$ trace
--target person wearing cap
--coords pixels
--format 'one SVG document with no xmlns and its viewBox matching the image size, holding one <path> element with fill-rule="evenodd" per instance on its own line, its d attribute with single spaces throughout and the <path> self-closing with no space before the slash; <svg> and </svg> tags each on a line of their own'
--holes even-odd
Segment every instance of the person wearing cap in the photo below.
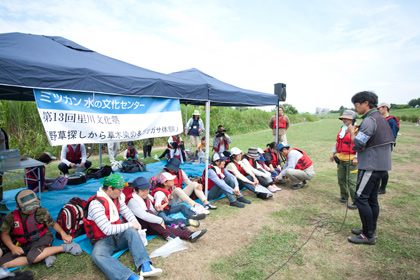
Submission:
<svg viewBox="0 0 420 280">
<path fill-rule="evenodd" d="M 159 178 L 159 181 L 155 189 L 151 192 L 151 196 L 153 196 L 155 209 L 158 211 L 158 216 L 164 219 L 166 225 L 176 224 L 180 223 L 189 226 L 199 227 L 200 224 L 198 220 L 203 220 L 206 216 L 206 214 L 202 213 L 197 214 L 197 213 L 189 209 L 186 205 L 182 204 L 177 204 L 173 202 L 173 191 L 176 187 L 174 185 L 174 180 L 176 176 L 171 174 L 168 172 L 162 172 Z M 181 213 L 187 218 L 173 218 L 168 215 Z"/>
<path fill-rule="evenodd" d="M 53 219 L 47 209 L 41 207 L 40 202 L 34 191 L 26 189 L 19 192 L 15 197 L 17 205 L 17 209 L 7 214 L 3 223 L 0 229 L 2 242 L 11 250 L 0 258 L 0 266 L 10 268 L 23 266 L 44 260 L 48 269 L 55 263 L 56 259 L 55 254 L 62 252 L 70 253 L 73 255 L 78 256 L 83 253 L 79 244 L 72 242 L 72 237 L 66 234 L 59 224 Z M 52 228 L 61 235 L 65 244 L 50 247 L 54 239 L 52 233 L 48 228 Z M 11 235 L 18 242 L 12 243 Z"/>
<path fill-rule="evenodd" d="M 240 188 L 244 187 L 256 194 L 257 198 L 266 199 L 273 195 L 270 193 L 260 192 L 256 191 L 255 187 L 258 186 L 259 182 L 252 170 L 247 167 L 242 161 L 242 152 L 239 148 L 235 147 L 230 150 L 231 155 L 226 164 L 226 168 L 231 174 L 235 176 L 238 182 Z"/>
<path fill-rule="evenodd" d="M 344 110 L 339 119 L 342 120 L 343 124 L 336 138 L 336 144 L 330 157 L 330 162 L 336 161 L 337 165 L 337 175 L 341 198 L 339 202 L 347 203 L 350 196 L 352 203 L 347 205 L 348 208 L 353 210 L 357 208 L 354 201 L 354 195 L 356 187 L 357 177 L 357 153 L 353 149 L 353 142 L 348 131 L 348 127 L 356 118 L 356 114 L 351 110 Z"/>
<path fill-rule="evenodd" d="M 200 118 L 200 113 L 198 110 L 194 110 L 192 118 L 190 118 L 185 127 L 186 134 L 190 136 L 190 151 L 195 151 L 193 150 L 200 142 L 200 137 L 205 131 L 204 125 L 201 119 Z"/>
<path fill-rule="evenodd" d="M 102 187 L 100 187 L 97 193 L 88 199 L 86 207 L 87 211 L 83 220 L 87 236 L 90 239 L 93 246 L 92 253 L 92 259 L 97 266 L 102 270 L 109 279 L 127 279 L 132 280 L 161 275 L 162 270 L 151 265 L 150 259 L 139 234 L 141 227 L 136 218 L 125 203 L 125 198 L 122 192 L 124 185 L 124 180 L 122 176 L 118 174 L 113 174 L 104 178 Z M 132 257 L 137 272 L 141 271 L 139 276 L 116 259 L 112 257 L 112 254 L 128 247 Z M 128 222 L 122 222 L 121 216 Z"/>
<path fill-rule="evenodd" d="M 239 184 L 235 176 L 228 172 L 225 168 L 225 164 L 228 157 L 225 157 L 223 153 L 214 153 L 211 160 L 211 164 L 208 168 L 208 199 L 213 200 L 218 198 L 224 194 L 228 200 L 230 205 L 236 207 L 240 208 L 244 208 L 246 204 L 251 204 L 251 201 L 245 198 L 240 191 Z M 202 181 L 205 182 L 205 169 L 202 175 Z"/>
<path fill-rule="evenodd" d="M 214 152 L 220 153 L 224 153 L 226 157 L 227 156 L 230 154 L 228 152 L 229 148 L 229 144 L 233 142 L 232 141 L 230 137 L 225 133 L 226 131 L 222 125 L 219 125 L 215 135 L 213 139 L 213 148 Z"/>
<path fill-rule="evenodd" d="M 39 182 L 40 180 L 42 192 L 43 191 L 48 191 L 48 188 L 52 183 L 55 179 L 56 178 L 45 178 L 45 175 L 46 169 L 45 165 L 44 165 L 36 167 L 26 168 L 26 177 L 28 180 L 24 179 L 25 184 L 27 184 L 28 188 L 28 189 L 35 190 L 33 191 L 38 192 Z M 48 152 L 44 152 L 35 160 L 37 160 L 46 164 L 47 165 L 52 161 L 56 159 L 57 158 L 53 156 Z M 38 178 L 38 174 L 40 174 L 40 178 Z"/>
<path fill-rule="evenodd" d="M 387 121 L 391 128 L 392 132 L 394 136 L 394 142 L 395 142 L 399 131 L 399 120 L 397 117 L 389 115 L 389 110 L 391 107 L 389 103 L 385 102 L 381 102 L 378 106 L 378 110 L 381 114 Z M 386 192 L 386 188 L 389 178 L 389 176 L 388 171 L 385 176 L 382 178 L 380 187 L 378 191 L 378 194 L 385 194 Z M 391 150 L 393 150 L 393 146 L 395 146 L 395 143 L 391 146 Z"/>
<path fill-rule="evenodd" d="M 203 192 L 203 185 L 197 182 L 190 180 L 187 175 L 180 167 L 181 163 L 179 159 L 172 158 L 165 166 L 156 176 L 156 178 L 160 178 L 161 173 L 167 172 L 175 176 L 174 181 L 174 185 L 175 187 L 172 192 L 174 202 L 179 203 L 183 202 L 188 204 L 191 208 L 195 212 L 208 214 L 209 212 L 203 210 L 209 209 L 213 210 L 218 208 L 211 204 L 210 204 Z M 193 192 L 200 200 L 203 204 L 203 206 L 190 198 Z M 183 184 L 186 184 L 184 189 Z M 206 209 L 199 209 L 203 207 Z"/>
<path fill-rule="evenodd" d="M 286 131 L 290 126 L 290 122 L 289 118 L 285 115 L 284 114 L 284 108 L 280 106 L 279 108 L 278 115 L 278 120 L 276 120 L 276 115 L 274 115 L 270 118 L 269 122 L 269 126 L 272 130 L 273 137 L 273 141 L 276 142 L 276 128 L 278 125 L 279 129 L 278 128 L 279 137 L 278 142 L 287 145 Z"/>
<path fill-rule="evenodd" d="M 375 93 L 368 91 L 363 91 L 354 95 L 351 100 L 357 113 L 363 117 L 357 133 L 354 126 L 350 124 L 348 130 L 354 143 L 353 150 L 358 152 L 358 178 L 356 186 L 355 201 L 359 211 L 359 215 L 362 223 L 362 229 L 353 229 L 351 233 L 356 234 L 348 238 L 349 242 L 357 244 L 368 244 L 372 245 L 376 243 L 376 230 L 379 213 L 378 193 L 379 185 L 381 180 L 391 168 L 391 144 L 394 143 L 394 137 L 391 129 L 387 122 L 377 110 L 378 97 Z"/>
<path fill-rule="evenodd" d="M 74 144 L 70 145 L 63 145 L 61 152 L 61 162 L 58 168 L 63 174 L 68 174 L 70 169 L 75 169 L 78 167 L 88 169 L 92 164 L 88 159 L 87 161 L 86 150 L 84 144 Z"/>
<path fill-rule="evenodd" d="M 262 154 L 266 161 L 265 160 L 265 164 L 268 168 L 268 171 L 270 171 L 272 175 L 273 180 L 277 183 L 285 184 L 286 183 L 281 174 L 281 162 L 277 149 L 277 143 L 275 142 L 271 142 L 266 145 L 267 149 L 264 150 Z"/>
<path fill-rule="evenodd" d="M 147 157 L 151 157 L 152 146 L 154 145 L 154 138 L 146 138 L 148 139 L 143 139 L 143 159 L 145 159 Z"/>
<path fill-rule="evenodd" d="M 157 212 L 153 205 L 153 198 L 149 193 L 151 185 L 145 177 L 137 177 L 129 187 L 125 187 L 123 191 L 125 197 L 125 201 L 128 207 L 136 217 L 142 228 L 147 230 L 147 234 L 152 235 L 160 235 L 165 239 L 169 241 L 177 236 L 182 239 L 186 239 L 193 243 L 206 233 L 206 229 L 194 232 L 166 226 L 164 221 L 161 217 L 157 216 Z"/>
<path fill-rule="evenodd" d="M 271 173 L 263 169 L 263 167 L 258 163 L 258 159 L 259 161 L 261 155 L 258 153 L 257 148 L 251 147 L 250 147 L 247 154 L 245 154 L 242 160 L 243 164 L 254 173 L 258 180 L 260 184 L 268 189 L 269 191 L 274 192 L 282 190 L 279 188 L 275 185 L 271 176 Z"/>
<path fill-rule="evenodd" d="M 306 153 L 300 149 L 296 148 L 292 148 L 288 145 L 286 145 L 279 143 L 276 150 L 279 150 L 280 154 L 286 158 L 286 162 L 281 172 L 282 176 L 290 179 L 293 184 L 292 189 L 295 190 L 302 188 L 306 184 L 306 180 L 310 180 L 314 177 L 315 173 L 313 168 L 312 161 Z"/>
<path fill-rule="evenodd" d="M 134 145 L 134 142 L 132 141 L 128 141 L 127 145 L 127 149 L 125 150 L 124 157 L 125 160 L 132 159 L 138 159 L 138 152 Z"/>
</svg>

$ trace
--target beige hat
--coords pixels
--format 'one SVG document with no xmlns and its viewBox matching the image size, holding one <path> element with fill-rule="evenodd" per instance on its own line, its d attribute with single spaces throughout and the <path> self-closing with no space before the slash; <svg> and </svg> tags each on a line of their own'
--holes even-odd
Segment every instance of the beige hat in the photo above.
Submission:
<svg viewBox="0 0 420 280">
<path fill-rule="evenodd" d="M 340 120 L 344 119 L 348 119 L 352 120 L 356 118 L 356 115 L 354 111 L 350 110 L 344 110 L 342 114 L 339 118 Z"/>
<path fill-rule="evenodd" d="M 200 115 L 200 112 L 198 110 L 194 110 L 193 115 L 192 113 L 193 117 L 195 115 Z"/>
<path fill-rule="evenodd" d="M 16 202 L 21 210 L 22 212 L 27 213 L 41 206 L 38 198 L 34 191 L 29 189 L 24 189 L 17 194 L 15 198 Z"/>
<path fill-rule="evenodd" d="M 380 104 L 379 102 L 378 108 L 381 107 L 387 107 L 389 110 L 391 107 L 391 105 L 389 103 L 385 102 L 381 102 Z"/>
<path fill-rule="evenodd" d="M 259 157 L 260 157 L 258 153 L 257 148 L 251 147 L 248 149 L 248 153 L 246 155 L 251 158 L 255 159 L 259 159 Z"/>
</svg>

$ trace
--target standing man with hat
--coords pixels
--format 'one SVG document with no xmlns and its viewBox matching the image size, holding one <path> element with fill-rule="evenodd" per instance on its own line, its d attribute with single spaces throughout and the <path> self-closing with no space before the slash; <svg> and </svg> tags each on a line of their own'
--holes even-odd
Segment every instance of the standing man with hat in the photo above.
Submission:
<svg viewBox="0 0 420 280">
<path fill-rule="evenodd" d="M 307 183 L 306 180 L 311 180 L 315 174 L 311 159 L 309 157 L 305 152 L 297 148 L 292 149 L 289 145 L 285 145 L 280 142 L 277 147 L 281 155 L 282 155 L 286 158 L 286 162 L 281 172 L 283 177 L 287 176 L 293 184 L 292 189 L 296 190 L 301 188 Z"/>
<path fill-rule="evenodd" d="M 276 114 L 271 117 L 269 121 L 269 126 L 272 130 L 273 134 L 273 140 L 275 143 L 276 139 L 276 128 L 278 125 L 279 129 L 279 136 L 278 143 L 282 143 L 286 145 L 287 145 L 287 141 L 286 132 L 290 125 L 290 121 L 288 117 L 287 116 L 283 114 L 284 110 L 284 108 L 280 106 L 279 109 L 278 113 L 278 118 L 276 121 Z"/>
<path fill-rule="evenodd" d="M 341 128 L 336 139 L 336 144 L 330 157 L 330 162 L 336 161 L 337 165 L 337 174 L 341 197 L 340 202 L 347 203 L 349 196 L 353 202 L 346 207 L 353 210 L 357 208 L 354 201 L 354 195 L 356 187 L 357 177 L 357 153 L 353 149 L 354 145 L 347 127 L 356 119 L 356 114 L 350 110 L 344 110 L 343 114 L 339 118 L 344 124 Z"/>
<path fill-rule="evenodd" d="M 376 233 L 377 221 L 379 214 L 378 193 L 379 185 L 381 180 L 391 168 L 391 144 L 395 141 L 390 127 L 377 109 L 378 97 L 375 93 L 368 91 L 363 91 L 354 95 L 351 100 L 358 114 L 362 116 L 362 121 L 356 134 L 354 125 L 348 125 L 348 130 L 354 145 L 353 150 L 358 151 L 358 177 L 355 195 L 355 203 L 359 210 L 359 214 L 362 224 L 362 229 L 353 229 L 352 233 L 357 235 L 348 238 L 349 242 L 357 244 L 365 244 L 374 245 L 376 242 Z"/>
<path fill-rule="evenodd" d="M 381 114 L 387 121 L 391 128 L 392 132 L 394 136 L 394 142 L 395 142 L 399 131 L 399 120 L 397 117 L 389 115 L 389 110 L 391 107 L 389 103 L 385 102 L 381 102 L 378 106 L 378 110 Z M 380 187 L 378 193 L 379 194 L 385 194 L 386 192 L 386 187 L 388 182 L 389 176 L 388 171 L 385 176 L 382 178 Z M 395 146 L 395 143 L 391 146 L 391 150 L 393 150 L 393 146 Z"/>
<path fill-rule="evenodd" d="M 124 186 L 124 180 L 122 176 L 118 174 L 113 174 L 104 178 L 103 185 L 94 196 L 90 197 L 87 203 L 84 221 L 86 233 L 93 245 L 92 254 L 92 258 L 109 279 L 124 279 L 133 280 L 142 279 L 146 277 L 158 276 L 162 273 L 162 269 L 154 268 L 151 264 L 150 259 L 138 232 L 141 228 L 136 218 L 125 203 L 125 197 L 122 193 Z M 112 257 L 112 254 L 128 247 L 131 254 L 136 270 L 140 272 L 140 277 L 135 273 L 126 267 L 116 259 Z M 125 218 L 128 222 L 123 223 L 119 215 Z"/>
<path fill-rule="evenodd" d="M 204 125 L 202 121 L 199 116 L 200 116 L 200 112 L 198 110 L 194 110 L 192 119 L 191 117 L 185 126 L 186 134 L 190 136 L 190 152 L 194 152 L 195 148 L 200 142 L 200 138 L 201 136 L 205 131 Z"/>
</svg>

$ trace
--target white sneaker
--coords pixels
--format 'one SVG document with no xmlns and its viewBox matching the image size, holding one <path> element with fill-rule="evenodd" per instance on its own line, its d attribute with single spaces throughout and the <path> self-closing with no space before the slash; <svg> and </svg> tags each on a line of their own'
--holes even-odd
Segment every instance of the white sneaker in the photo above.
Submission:
<svg viewBox="0 0 420 280">
<path fill-rule="evenodd" d="M 154 158 L 155 160 L 160 161 L 159 157 L 157 156 L 159 155 L 155 155 Z"/>
<path fill-rule="evenodd" d="M 150 266 L 152 269 L 151 271 L 145 272 L 141 271 L 140 276 L 141 277 L 157 277 L 161 275 L 162 273 L 162 269 L 158 268 L 154 268 L 151 264 Z"/>
<path fill-rule="evenodd" d="M 210 213 L 210 211 L 206 209 L 201 205 L 195 205 L 190 208 L 190 210 L 191 210 L 197 214 L 201 214 L 202 213 L 206 214 L 206 215 Z"/>
</svg>

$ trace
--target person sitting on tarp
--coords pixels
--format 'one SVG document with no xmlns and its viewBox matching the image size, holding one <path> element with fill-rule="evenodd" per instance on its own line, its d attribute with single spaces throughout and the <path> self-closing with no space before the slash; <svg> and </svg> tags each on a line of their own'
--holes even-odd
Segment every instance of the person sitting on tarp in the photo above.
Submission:
<svg viewBox="0 0 420 280">
<path fill-rule="evenodd" d="M 130 210 L 131 210 L 136 217 L 142 228 L 147 230 L 147 234 L 152 235 L 160 235 L 165 239 L 169 241 L 173 239 L 177 236 L 182 239 L 186 239 L 193 243 L 206 233 L 206 229 L 198 231 L 192 232 L 187 229 L 186 230 L 165 225 L 163 218 L 157 216 L 157 211 L 153 205 L 153 198 L 149 193 L 151 186 L 147 179 L 144 177 L 137 177 L 129 187 L 125 187 L 123 191 L 125 198 L 125 202 Z"/>
<path fill-rule="evenodd" d="M 48 188 L 52 183 L 55 179 L 56 178 L 45 178 L 46 167 L 45 168 L 45 165 L 41 166 L 28 168 L 26 168 L 26 173 L 27 171 L 26 177 L 29 179 L 27 180 L 24 179 L 25 185 L 27 181 L 28 190 L 29 189 L 33 190 L 36 192 L 40 191 L 39 190 L 39 181 L 41 184 L 41 188 L 43 192 L 48 190 Z M 51 161 L 57 159 L 48 152 L 44 152 L 35 160 L 37 160 L 44 163 L 48 165 Z M 30 169 L 34 169 L 32 171 L 28 172 Z M 40 177 L 39 179 L 38 177 L 38 173 Z"/>
<path fill-rule="evenodd" d="M 179 167 L 181 163 L 179 159 L 173 158 L 168 162 L 162 170 L 157 173 L 156 178 L 160 178 L 161 173 L 167 172 L 175 176 L 174 183 L 176 188 L 172 191 L 173 199 L 176 203 L 185 202 L 190 206 L 192 210 L 198 213 L 203 213 L 208 214 L 209 212 L 201 208 L 214 210 L 218 208 L 210 203 L 203 192 L 203 185 L 195 180 L 191 181 L 188 177 L 186 173 Z M 202 202 L 203 206 L 190 198 L 193 192 Z M 184 189 L 183 184 L 186 184 Z"/>
<path fill-rule="evenodd" d="M 10 268 L 23 266 L 45 260 L 47 268 L 51 267 L 55 263 L 56 259 L 55 254 L 62 252 L 70 253 L 73 255 L 78 256 L 83 253 L 79 244 L 72 242 L 72 237 L 66 234 L 59 224 L 53 219 L 47 209 L 40 207 L 40 201 L 34 191 L 26 189 L 19 192 L 15 197 L 18 209 L 7 214 L 1 228 L 1 239 L 10 251 L 0 258 L 0 266 Z M 65 243 L 58 246 L 51 246 L 54 239 L 50 230 L 51 226 L 56 232 L 60 233 Z M 11 241 L 13 236 L 16 242 Z"/>
<path fill-rule="evenodd" d="M 63 174 L 68 174 L 70 169 L 75 169 L 79 167 L 83 169 L 88 169 L 92 164 L 88 159 L 87 161 L 86 150 L 84 144 L 75 144 L 73 145 L 63 145 L 61 152 L 61 162 L 58 168 Z"/>
<path fill-rule="evenodd" d="M 124 279 L 133 280 L 142 279 L 145 277 L 160 276 L 162 272 L 160 268 L 155 268 L 151 265 L 151 261 L 142 241 L 138 231 L 141 227 L 136 218 L 127 206 L 122 191 L 124 187 L 124 180 L 122 176 L 118 174 L 113 174 L 104 178 L 103 185 L 94 196 L 90 197 L 86 206 L 87 212 L 83 220 L 87 236 L 93 245 L 92 254 L 92 260 L 105 274 L 109 279 L 114 280 Z M 136 271 L 140 271 L 140 277 L 116 259 L 112 257 L 113 253 L 127 248 L 128 247 L 132 257 Z M 120 215 L 128 221 L 124 223 Z"/>
<path fill-rule="evenodd" d="M 230 173 L 224 168 L 226 161 L 228 158 L 223 155 L 223 153 L 214 153 L 211 160 L 211 165 L 207 167 L 208 169 L 208 199 L 213 200 L 218 198 L 224 194 L 228 200 L 231 206 L 241 208 L 245 207 L 245 204 L 251 204 L 251 201 L 245 198 L 240 191 L 238 182 L 235 176 Z M 204 170 L 202 176 L 203 185 L 205 181 L 205 174 L 206 170 Z M 236 195 L 236 200 L 234 196 L 234 195 Z"/>
<path fill-rule="evenodd" d="M 132 159 L 138 159 L 138 152 L 134 145 L 134 142 L 132 141 L 128 141 L 127 145 L 127 149 L 125 150 L 124 157 L 125 160 Z"/>
<path fill-rule="evenodd" d="M 303 151 L 297 148 L 292 149 L 289 145 L 285 145 L 281 143 L 276 146 L 282 156 L 283 155 L 287 160 L 281 172 L 283 177 L 287 176 L 293 184 L 292 189 L 296 190 L 301 188 L 307 183 L 306 180 L 310 180 L 315 176 L 314 168 L 312 164 L 312 161 L 307 154 Z"/>
<path fill-rule="evenodd" d="M 164 157 L 166 156 L 169 160 L 171 157 L 171 150 L 174 154 L 176 149 L 180 149 L 180 154 L 179 156 L 183 158 L 179 160 L 182 160 L 182 162 L 186 162 L 186 156 L 185 152 L 184 143 L 180 135 L 176 135 L 174 136 L 170 136 L 168 139 L 168 143 L 167 148 L 158 158 L 156 154 L 155 156 L 155 160 L 160 160 Z M 178 158 L 178 154 L 177 157 Z"/>
</svg>

